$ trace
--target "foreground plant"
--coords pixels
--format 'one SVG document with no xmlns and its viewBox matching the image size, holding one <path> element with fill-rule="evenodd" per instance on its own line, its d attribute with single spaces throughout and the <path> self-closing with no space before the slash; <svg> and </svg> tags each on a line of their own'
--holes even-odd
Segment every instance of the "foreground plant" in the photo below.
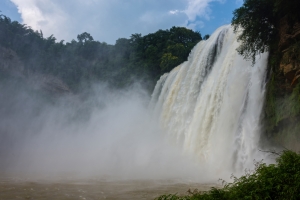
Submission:
<svg viewBox="0 0 300 200">
<path fill-rule="evenodd" d="M 264 163 L 257 163 L 254 172 L 248 172 L 243 176 L 239 178 L 233 176 L 233 183 L 228 183 L 221 189 L 213 188 L 209 191 L 205 192 L 190 192 L 187 196 L 169 195 L 164 195 L 157 198 L 157 200 L 193 200 L 197 199 L 201 200 L 246 199 L 252 200 L 257 199 L 268 199 L 293 200 L 300 199 L 300 154 L 290 151 L 283 151 L 276 160 L 276 164 L 267 165 Z"/>
</svg>

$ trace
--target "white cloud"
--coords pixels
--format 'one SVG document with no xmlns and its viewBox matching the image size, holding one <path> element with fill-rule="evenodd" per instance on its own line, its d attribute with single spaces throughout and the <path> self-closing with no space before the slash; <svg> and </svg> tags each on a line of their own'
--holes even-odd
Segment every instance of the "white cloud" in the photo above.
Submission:
<svg viewBox="0 0 300 200">
<path fill-rule="evenodd" d="M 187 28 L 194 30 L 198 30 L 204 27 L 204 22 L 202 21 L 198 21 L 200 20 L 193 22 L 189 24 L 188 24 Z"/>
<path fill-rule="evenodd" d="M 49 36 L 52 34 L 59 40 L 64 39 L 69 42 L 72 39 L 76 39 L 77 35 L 85 31 L 91 34 L 95 40 L 104 41 L 114 45 L 115 40 L 122 37 L 129 38 L 131 34 L 138 33 L 146 34 L 157 31 L 159 29 L 166 29 L 175 26 L 184 26 L 195 29 L 204 26 L 204 21 L 197 18 L 209 20 L 211 12 L 209 6 L 212 1 L 223 1 L 221 0 L 163 0 L 125 0 L 74 0 L 70 1 L 54 0 L 10 0 L 16 5 L 24 23 L 36 30 L 42 30 L 45 36 Z"/>
<path fill-rule="evenodd" d="M 196 17 L 203 17 L 207 20 L 209 20 L 211 11 L 209 4 L 213 2 L 218 2 L 223 3 L 227 0 L 187 0 L 188 4 L 187 7 L 184 12 L 185 12 L 188 17 L 189 20 L 191 21 L 195 21 L 196 19 Z"/>
<path fill-rule="evenodd" d="M 182 11 L 176 10 L 172 10 L 168 12 L 171 14 L 177 14 L 181 12 Z"/>
<path fill-rule="evenodd" d="M 48 0 L 44 0 L 42 4 L 41 1 L 33 0 L 13 0 L 12 2 L 16 4 L 18 8 L 19 13 L 20 13 L 24 23 L 36 30 L 41 30 L 47 34 L 48 36 L 56 32 L 54 27 L 60 27 L 64 26 L 67 22 L 67 17 L 65 13 L 61 10 L 59 6 L 52 2 Z M 60 35 L 63 39 L 63 37 L 67 37 L 66 33 L 61 32 Z"/>
<path fill-rule="evenodd" d="M 189 19 L 189 20 L 193 21 L 197 19 L 196 18 L 197 16 L 204 17 L 207 19 L 209 19 L 209 17 L 210 9 L 208 5 L 212 0 L 188 0 L 188 5 L 186 10 L 185 11 Z"/>
</svg>

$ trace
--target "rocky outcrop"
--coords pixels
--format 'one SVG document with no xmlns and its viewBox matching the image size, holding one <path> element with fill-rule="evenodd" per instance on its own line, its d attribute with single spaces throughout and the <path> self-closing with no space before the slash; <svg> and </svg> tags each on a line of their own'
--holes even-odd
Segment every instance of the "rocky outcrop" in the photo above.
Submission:
<svg viewBox="0 0 300 200">
<path fill-rule="evenodd" d="M 293 57 L 295 56 L 291 55 L 290 56 L 290 52 L 284 52 L 283 57 L 280 64 L 280 69 L 283 73 L 286 79 L 291 86 L 292 87 L 294 87 L 298 82 L 299 77 L 300 73 L 300 64 L 298 60 Z M 300 57 L 300 54 L 299 55 Z"/>
<path fill-rule="evenodd" d="M 300 22 L 292 24 L 288 22 L 288 18 L 286 16 L 280 20 L 279 33 L 279 40 L 277 49 L 277 53 L 274 53 L 273 57 L 280 58 L 280 63 L 279 70 L 274 70 L 275 74 L 273 72 L 267 86 L 266 101 L 264 112 L 263 122 L 265 135 L 268 137 L 269 141 L 272 141 L 282 147 L 296 151 L 300 151 L 300 126 L 299 122 L 300 118 L 300 84 L 297 83 L 300 81 Z"/>
<path fill-rule="evenodd" d="M 278 46 L 280 51 L 283 51 L 291 46 L 291 44 L 296 43 L 294 42 L 300 40 L 300 23 L 296 23 L 291 26 L 288 22 L 288 18 L 286 17 L 285 17 L 280 20 L 279 32 L 279 36 L 280 38 Z"/>
<path fill-rule="evenodd" d="M 278 45 L 279 51 L 280 52 L 282 52 L 282 58 L 280 64 L 280 69 L 283 73 L 291 87 L 294 87 L 298 82 L 299 77 L 300 79 L 300 23 L 295 23 L 295 24 L 291 26 L 288 22 L 288 21 L 287 17 L 285 17 L 280 20 L 280 27 L 279 34 L 280 40 Z"/>
</svg>

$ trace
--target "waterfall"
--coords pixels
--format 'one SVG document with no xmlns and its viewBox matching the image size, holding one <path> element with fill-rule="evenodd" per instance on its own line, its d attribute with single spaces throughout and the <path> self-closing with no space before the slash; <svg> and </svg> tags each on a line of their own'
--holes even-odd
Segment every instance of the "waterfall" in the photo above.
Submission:
<svg viewBox="0 0 300 200">
<path fill-rule="evenodd" d="M 265 79 L 267 60 L 268 54 L 266 53 L 257 56 L 253 67 L 251 60 L 245 60 L 238 54 L 236 50 L 239 45 L 236 35 L 230 25 L 219 27 L 208 40 L 199 42 L 194 48 L 190 54 L 188 60 L 172 70 L 170 73 L 163 75 L 157 83 L 153 93 L 150 105 L 158 119 L 163 131 L 174 140 L 176 144 L 182 146 L 183 152 L 194 157 L 200 163 L 205 163 L 216 170 L 220 168 L 230 170 L 241 171 L 253 165 L 253 159 L 261 159 L 259 150 L 260 128 L 260 117 L 264 99 Z"/>
</svg>

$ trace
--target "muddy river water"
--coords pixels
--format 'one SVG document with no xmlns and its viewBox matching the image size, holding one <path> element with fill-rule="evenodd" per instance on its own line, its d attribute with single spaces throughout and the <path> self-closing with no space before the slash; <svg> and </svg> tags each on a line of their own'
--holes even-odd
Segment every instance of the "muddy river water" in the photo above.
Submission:
<svg viewBox="0 0 300 200">
<path fill-rule="evenodd" d="M 67 200 L 80 199 L 84 200 L 103 199 L 154 199 L 160 195 L 172 193 L 183 194 L 187 194 L 187 191 L 197 189 L 203 191 L 207 190 L 216 185 L 177 181 L 157 180 L 128 180 L 124 181 L 94 180 L 59 180 L 47 181 L 31 180 L 11 178 L 2 178 L 0 181 L 0 200 L 19 199 L 52 199 Z"/>
</svg>

